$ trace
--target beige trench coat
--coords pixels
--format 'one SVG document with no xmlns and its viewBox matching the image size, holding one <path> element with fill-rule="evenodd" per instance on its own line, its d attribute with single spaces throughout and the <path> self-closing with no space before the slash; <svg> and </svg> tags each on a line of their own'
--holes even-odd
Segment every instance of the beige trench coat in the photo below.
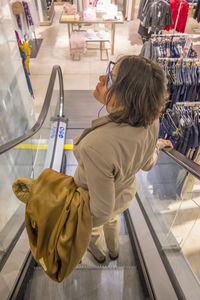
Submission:
<svg viewBox="0 0 200 300">
<path fill-rule="evenodd" d="M 100 218 L 108 218 L 112 217 L 128 208 L 136 193 L 136 185 L 135 174 L 141 169 L 147 171 L 151 169 L 155 163 L 159 149 L 155 148 L 158 136 L 159 122 L 157 119 L 149 128 L 137 127 L 133 127 L 125 123 L 119 124 L 111 121 L 108 116 L 105 116 L 93 121 L 91 128 L 85 129 L 80 137 L 74 139 L 74 154 L 78 162 L 78 166 L 75 172 L 74 179 L 77 186 L 89 190 L 91 214 L 95 217 Z"/>
</svg>

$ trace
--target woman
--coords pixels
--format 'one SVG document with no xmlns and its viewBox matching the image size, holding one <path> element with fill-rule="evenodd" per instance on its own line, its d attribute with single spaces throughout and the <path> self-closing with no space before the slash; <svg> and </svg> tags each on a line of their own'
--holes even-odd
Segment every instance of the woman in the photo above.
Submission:
<svg viewBox="0 0 200 300">
<path fill-rule="evenodd" d="M 90 197 L 90 207 L 93 218 L 93 229 L 90 244 L 88 249 L 99 263 L 104 263 L 106 255 L 104 251 L 103 232 L 109 253 L 111 259 L 117 259 L 119 254 L 118 249 L 118 237 L 119 233 L 118 222 L 118 215 L 128 208 L 136 193 L 136 187 L 135 174 L 141 169 L 147 171 L 151 169 L 155 163 L 160 149 L 166 146 L 172 148 L 171 142 L 163 140 L 158 140 L 159 122 L 159 116 L 161 111 L 165 105 L 165 94 L 166 90 L 165 77 L 163 70 L 157 64 L 150 60 L 143 57 L 134 56 L 125 56 L 121 58 L 115 63 L 110 62 L 107 70 L 107 74 L 99 77 L 99 81 L 93 94 L 98 101 L 105 105 L 109 114 L 96 120 L 92 121 L 92 127 L 84 131 L 82 135 L 74 140 L 74 153 L 78 163 L 74 178 L 76 185 L 88 189 Z"/>
</svg>

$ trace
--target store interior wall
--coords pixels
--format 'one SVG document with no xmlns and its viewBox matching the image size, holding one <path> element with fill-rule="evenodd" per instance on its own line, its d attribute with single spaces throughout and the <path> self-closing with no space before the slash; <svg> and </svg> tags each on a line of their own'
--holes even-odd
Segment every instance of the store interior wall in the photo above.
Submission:
<svg viewBox="0 0 200 300">
<path fill-rule="evenodd" d="M 14 32 L 14 27 L 12 22 L 12 18 L 8 3 L 6 0 L 0 0 L 0 79 L 0 146 L 22 135 L 35 124 L 36 119 L 33 100 L 28 91 L 27 85 L 16 39 Z M 19 201 L 14 197 L 11 189 L 12 183 L 15 177 L 18 173 L 16 170 L 16 157 L 14 152 L 9 152 L 6 156 L 1 156 L 0 163 L 0 175 L 1 179 L 0 186 L 0 231 L 1 231 L 19 207 L 20 205 Z"/>
<path fill-rule="evenodd" d="M 14 31 L 14 26 L 8 2 L 5 0 L 0 0 L 0 67 L 1 71 L 0 82 L 0 145 L 20 136 L 28 129 L 32 127 L 35 122 L 35 117 L 33 100 L 30 96 L 28 90 L 21 59 Z"/>
</svg>

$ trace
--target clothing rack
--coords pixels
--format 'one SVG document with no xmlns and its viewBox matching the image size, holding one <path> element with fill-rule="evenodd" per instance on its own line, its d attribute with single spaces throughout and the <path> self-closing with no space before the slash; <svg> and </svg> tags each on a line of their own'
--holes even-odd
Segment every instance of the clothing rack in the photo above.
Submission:
<svg viewBox="0 0 200 300">
<path fill-rule="evenodd" d="M 184 106 L 199 107 L 200 107 L 200 102 L 177 102 L 173 105 Z"/>
<path fill-rule="evenodd" d="M 196 157 L 199 150 L 200 143 L 199 142 L 199 132 L 200 134 L 199 124 L 200 122 L 199 115 L 200 102 L 192 102 L 186 101 L 184 102 L 176 102 L 172 108 L 166 110 L 161 119 L 160 124 L 159 138 L 166 138 L 171 141 L 173 145 L 175 150 L 181 153 L 194 161 Z"/>
<path fill-rule="evenodd" d="M 164 58 L 160 57 L 162 58 L 158 58 L 158 62 L 159 60 L 172 61 L 181 61 L 185 62 L 183 61 L 188 62 L 200 62 L 200 58 L 174 58 L 162 57 Z"/>
<path fill-rule="evenodd" d="M 22 3 L 22 0 L 15 0 L 17 1 L 13 1 L 11 2 L 10 0 L 12 11 L 14 16 L 18 17 L 20 13 L 21 14 L 24 15 L 25 13 Z M 29 41 L 30 39 L 30 37 L 26 34 L 24 34 L 23 38 L 25 42 Z M 34 37 L 36 45 L 37 45 L 37 40 L 35 30 L 32 30 Z M 26 2 L 28 3 L 27 0 Z M 31 12 L 30 13 L 31 15 Z M 17 28 L 16 29 L 17 31 Z"/>
<path fill-rule="evenodd" d="M 200 38 L 200 34 L 193 34 L 181 33 L 179 34 L 152 34 L 151 38 L 160 37 L 180 37 L 185 36 L 183 37 L 188 36 L 189 36 L 189 37 L 194 39 L 196 38 Z"/>
</svg>

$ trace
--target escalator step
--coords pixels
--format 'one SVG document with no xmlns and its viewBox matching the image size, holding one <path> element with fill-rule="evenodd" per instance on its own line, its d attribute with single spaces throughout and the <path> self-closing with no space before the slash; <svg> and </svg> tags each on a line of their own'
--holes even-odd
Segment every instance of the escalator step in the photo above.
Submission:
<svg viewBox="0 0 200 300">
<path fill-rule="evenodd" d="M 59 284 L 49 279 L 40 268 L 36 268 L 32 280 L 30 281 L 25 294 L 24 300 L 34 300 L 38 299 L 49 300 L 53 299 L 60 300 L 68 299 L 71 300 L 114 300 L 138 300 L 145 299 L 141 287 L 138 276 L 138 272 L 135 266 L 110 268 L 106 267 L 95 267 L 91 269 L 83 268 L 81 266 L 73 271 L 69 277 Z"/>
</svg>

